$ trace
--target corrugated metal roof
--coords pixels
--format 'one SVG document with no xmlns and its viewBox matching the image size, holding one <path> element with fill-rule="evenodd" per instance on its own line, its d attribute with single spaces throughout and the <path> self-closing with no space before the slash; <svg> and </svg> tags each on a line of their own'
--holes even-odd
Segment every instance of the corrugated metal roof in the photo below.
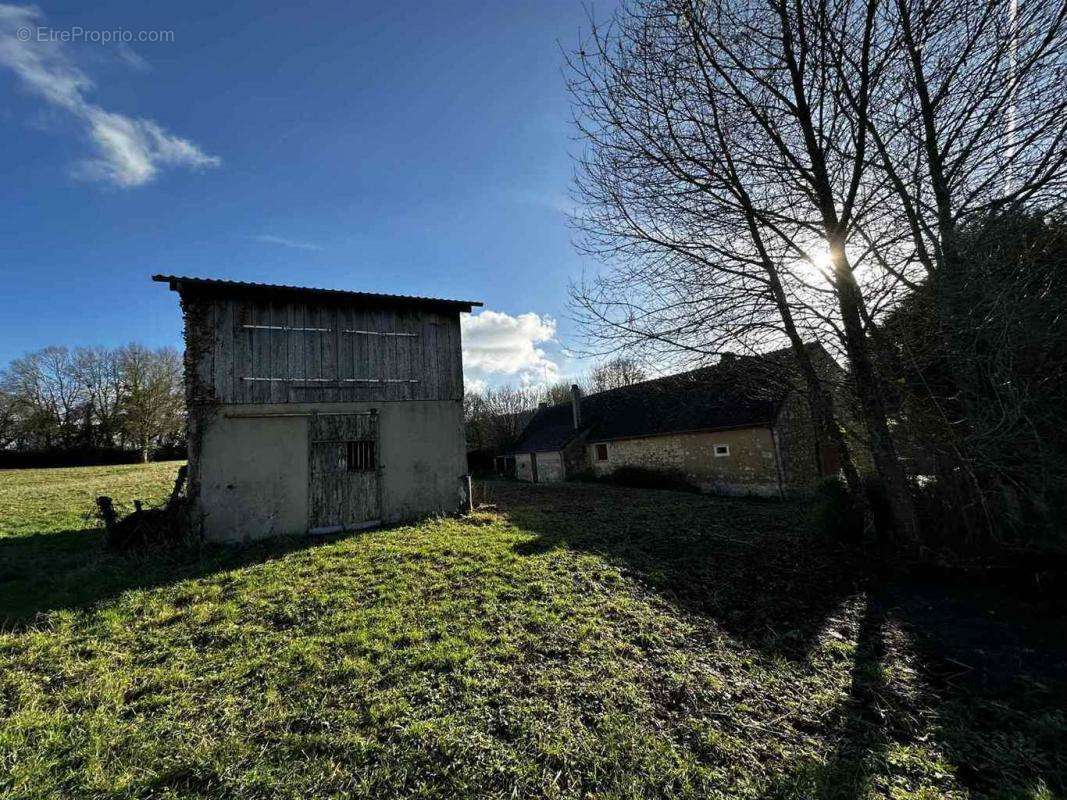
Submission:
<svg viewBox="0 0 1067 800">
<path fill-rule="evenodd" d="M 470 311 L 474 307 L 479 307 L 483 304 L 477 301 L 372 293 L 344 290 L 238 281 L 173 275 L 156 274 L 151 277 L 153 281 L 169 283 L 171 290 L 182 292 L 185 288 L 219 294 L 251 293 L 262 294 L 294 294 L 370 303 L 379 303 L 393 306 L 445 308 L 458 311 Z"/>
</svg>

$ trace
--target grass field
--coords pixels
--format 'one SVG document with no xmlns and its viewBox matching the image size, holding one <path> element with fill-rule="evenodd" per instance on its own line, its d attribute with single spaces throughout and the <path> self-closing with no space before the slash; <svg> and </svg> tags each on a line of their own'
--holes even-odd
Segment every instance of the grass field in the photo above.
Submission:
<svg viewBox="0 0 1067 800">
<path fill-rule="evenodd" d="M 1006 602 L 993 618 L 975 599 L 928 587 L 876 584 L 862 555 L 812 537 L 801 506 L 595 486 L 525 487 L 500 482 L 483 488 L 491 508 L 471 516 L 323 540 L 296 539 L 243 548 L 213 548 L 140 556 L 108 555 L 86 514 L 101 491 L 123 500 L 164 497 L 177 465 L 0 472 L 0 794 L 6 797 L 459 797 L 637 798 L 642 797 L 1057 797 L 1067 789 L 1061 641 L 1026 608 Z M 1014 621 L 1027 616 L 1035 626 L 1027 633 Z"/>
</svg>

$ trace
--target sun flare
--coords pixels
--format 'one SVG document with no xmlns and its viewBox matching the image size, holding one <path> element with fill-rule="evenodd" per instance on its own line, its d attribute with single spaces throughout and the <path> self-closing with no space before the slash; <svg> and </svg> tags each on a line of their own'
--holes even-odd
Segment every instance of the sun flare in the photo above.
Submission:
<svg viewBox="0 0 1067 800">
<path fill-rule="evenodd" d="M 809 257 L 811 265 L 820 272 L 826 272 L 832 270 L 832 262 L 829 248 L 825 247 L 818 247 L 811 252 Z"/>
</svg>

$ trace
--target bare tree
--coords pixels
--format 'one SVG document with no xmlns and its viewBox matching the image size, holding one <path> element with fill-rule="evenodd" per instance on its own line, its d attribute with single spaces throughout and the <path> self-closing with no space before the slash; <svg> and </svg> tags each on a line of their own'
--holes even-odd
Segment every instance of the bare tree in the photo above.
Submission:
<svg viewBox="0 0 1067 800">
<path fill-rule="evenodd" d="M 184 425 L 183 373 L 180 353 L 172 348 L 151 349 L 133 344 L 117 349 L 48 347 L 15 359 L 0 376 L 0 447 L 37 450 L 71 450 L 80 448 L 136 446 L 144 459 L 153 447 L 177 443 L 181 439 Z"/>
<path fill-rule="evenodd" d="M 918 523 L 887 421 L 888 403 L 872 347 L 881 317 L 925 279 L 959 261 L 959 226 L 984 214 L 1025 204 L 1047 209 L 1063 204 L 1067 147 L 1067 97 L 1061 88 L 1067 73 L 1067 6 L 1060 0 L 968 2 L 964 0 L 719 0 L 657 0 L 624 6 L 608 28 L 597 28 L 570 62 L 579 129 L 588 146 L 577 185 L 584 208 L 577 221 L 585 248 L 613 264 L 612 270 L 575 291 L 577 308 L 595 337 L 611 345 L 699 361 L 733 342 L 741 350 L 763 350 L 769 340 L 788 339 L 807 385 L 812 413 L 825 436 L 845 451 L 832 401 L 805 359 L 803 341 L 815 339 L 847 356 L 874 464 L 884 486 L 898 535 L 914 541 Z"/>
<path fill-rule="evenodd" d="M 481 393 L 467 389 L 463 397 L 463 416 L 467 450 L 480 449 L 488 447 L 487 418 L 484 401 Z"/>
<path fill-rule="evenodd" d="M 122 445 L 118 438 L 122 435 L 121 414 L 123 385 L 121 364 L 118 351 L 100 347 L 88 347 L 75 350 L 72 367 L 75 378 L 80 385 L 93 421 L 94 427 L 92 444 L 107 446 Z"/>
<path fill-rule="evenodd" d="M 514 443 L 544 397 L 544 389 L 535 387 L 514 387 L 506 385 L 497 387 L 489 387 L 480 392 L 467 392 L 464 399 L 464 414 L 469 446 L 499 450 L 507 447 Z"/>
<path fill-rule="evenodd" d="M 139 345 L 129 345 L 119 350 L 118 357 L 122 379 L 121 411 L 123 428 L 129 440 L 137 446 L 143 461 L 149 460 L 153 446 L 168 442 L 182 428 L 184 403 L 183 372 L 182 355 L 174 348 L 149 349 Z"/>
<path fill-rule="evenodd" d="M 76 376 L 71 352 L 66 347 L 48 347 L 13 360 L 5 375 L 5 391 L 12 399 L 13 407 L 11 413 L 17 416 L 20 431 L 19 436 L 31 446 L 47 448 L 72 446 L 78 437 L 80 420 L 84 418 L 84 394 Z"/>
<path fill-rule="evenodd" d="M 538 404 L 545 403 L 552 405 L 571 402 L 572 394 L 572 381 L 562 380 L 533 390 Z"/>
<path fill-rule="evenodd" d="M 592 392 L 599 392 L 631 385 L 646 380 L 648 376 L 644 368 L 634 359 L 623 356 L 617 356 L 594 367 L 590 374 L 590 387 Z"/>
<path fill-rule="evenodd" d="M 865 119 L 877 164 L 884 170 L 897 197 L 893 207 L 900 229 L 910 234 L 915 259 L 929 272 L 952 266 L 960 259 L 959 228 L 992 213 L 1025 205 L 1047 211 L 1063 206 L 1067 193 L 1067 97 L 1062 87 L 1067 74 L 1067 5 L 1061 0 L 991 0 L 978 4 L 955 0 L 892 0 L 880 9 L 875 38 L 877 48 L 889 55 L 884 90 Z"/>
<path fill-rule="evenodd" d="M 891 194 L 883 176 L 867 167 L 865 125 L 855 112 L 868 113 L 870 88 L 877 78 L 868 56 L 873 3 L 844 3 L 831 14 L 821 5 L 716 3 L 664 0 L 624 8 L 607 30 L 594 28 L 589 44 L 571 60 L 577 123 L 589 149 L 579 168 L 578 192 L 585 205 L 577 221 L 585 249 L 612 263 L 612 270 L 574 292 L 586 328 L 612 345 L 699 360 L 728 349 L 754 353 L 784 342 L 791 344 L 807 390 L 818 434 L 840 450 L 850 484 L 859 486 L 829 390 L 812 364 L 805 343 L 815 339 L 848 356 L 869 444 L 892 507 L 895 526 L 902 539 L 914 540 L 918 525 L 887 424 L 886 404 L 868 351 L 867 330 L 871 314 L 900 292 L 903 269 L 876 269 L 875 247 L 883 260 L 899 259 L 881 206 Z M 861 53 L 855 69 L 846 72 L 832 65 L 845 41 Z M 845 102 L 844 83 L 856 87 L 857 103 Z"/>
<path fill-rule="evenodd" d="M 6 387 L 6 376 L 0 375 L 0 450 L 8 448 L 17 441 L 20 434 L 17 402 L 15 397 Z"/>
</svg>

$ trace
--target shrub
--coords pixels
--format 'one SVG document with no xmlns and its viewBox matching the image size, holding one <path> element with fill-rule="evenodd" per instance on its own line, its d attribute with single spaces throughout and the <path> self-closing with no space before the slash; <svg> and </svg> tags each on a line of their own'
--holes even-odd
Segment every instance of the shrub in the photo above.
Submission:
<svg viewBox="0 0 1067 800">
<path fill-rule="evenodd" d="M 857 541 L 862 535 L 864 524 L 862 512 L 858 509 L 852 494 L 843 480 L 837 477 L 826 477 L 816 486 L 812 508 L 813 523 L 816 530 L 830 538 L 851 541 Z"/>
<path fill-rule="evenodd" d="M 566 479 L 569 481 L 590 483 L 601 482 L 605 480 L 596 474 L 591 468 L 586 467 L 579 469 L 568 469 Z"/>
<path fill-rule="evenodd" d="M 609 476 L 609 480 L 617 485 L 638 488 L 664 489 L 678 491 L 697 492 L 701 490 L 679 470 L 673 469 L 658 469 L 634 466 L 623 466 L 615 469 Z"/>
</svg>

